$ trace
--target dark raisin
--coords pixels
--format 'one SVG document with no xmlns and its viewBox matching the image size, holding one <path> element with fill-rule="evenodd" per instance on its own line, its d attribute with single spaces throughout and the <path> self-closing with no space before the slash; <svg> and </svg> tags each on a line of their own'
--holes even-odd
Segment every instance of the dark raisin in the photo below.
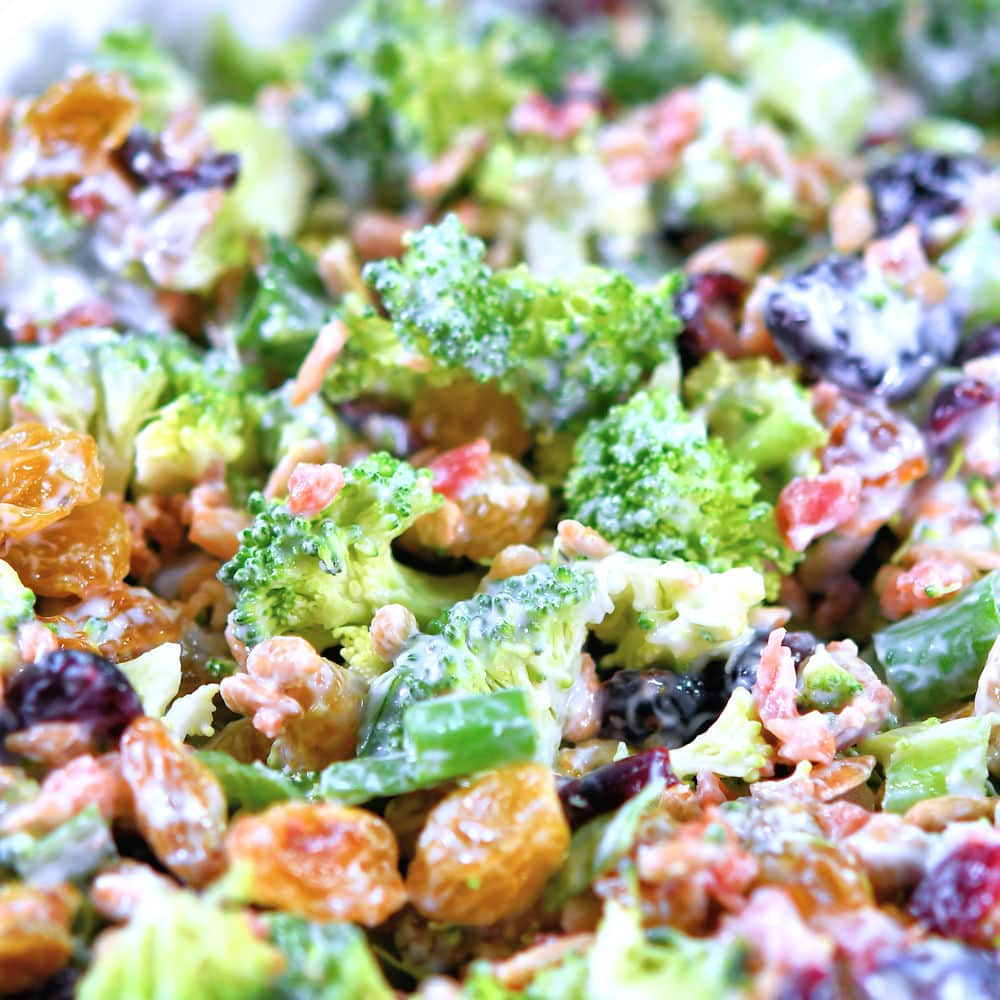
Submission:
<svg viewBox="0 0 1000 1000">
<path fill-rule="evenodd" d="M 656 747 L 633 756 L 607 764 L 579 778 L 564 781 L 559 790 L 560 799 L 570 825 L 575 827 L 599 815 L 612 811 L 643 789 L 651 781 L 663 778 L 668 786 L 679 782 L 669 765 L 669 750 L 664 747 Z"/>
<path fill-rule="evenodd" d="M 240 166 L 239 155 L 231 153 L 216 153 L 205 156 L 190 166 L 181 166 L 170 160 L 158 139 L 143 129 L 134 129 L 116 153 L 119 164 L 136 180 L 146 184 L 162 187 L 173 196 L 180 196 L 196 190 L 216 188 L 231 189 L 238 179 Z"/>
<path fill-rule="evenodd" d="M 140 699 L 126 677 L 113 663 L 94 653 L 76 649 L 59 649 L 43 656 L 37 661 L 24 667 L 9 684 L 5 692 L 5 704 L 9 714 L 7 721 L 13 732 L 41 722 L 74 721 L 91 724 L 96 738 L 116 740 L 132 720 L 143 714 Z"/>
<path fill-rule="evenodd" d="M 675 308 L 683 324 L 678 344 L 685 365 L 692 365 L 714 349 L 723 349 L 733 338 L 733 332 L 738 326 L 744 303 L 749 291 L 748 283 L 739 278 L 724 272 L 708 272 L 689 277 L 675 297 Z"/>
<path fill-rule="evenodd" d="M 623 740 L 630 744 L 641 745 L 652 737 L 657 744 L 672 747 L 683 745 L 704 726 L 705 683 L 697 674 L 680 674 L 664 670 L 620 670 L 602 685 L 603 701 L 603 715 L 600 733 L 602 738 Z"/>
<path fill-rule="evenodd" d="M 778 283 L 765 301 L 764 320 L 770 335 L 786 357 L 800 364 L 812 377 L 829 379 L 848 392 L 865 396 L 872 392 L 894 401 L 913 395 L 938 365 L 952 357 L 958 344 L 959 322 L 947 303 L 927 308 L 880 284 L 872 285 L 868 269 L 859 259 L 832 254 L 803 271 Z"/>
<path fill-rule="evenodd" d="M 911 948 L 882 960 L 871 970 L 858 978 L 852 995 L 861 1000 L 930 1000 L 996 1000 L 1000 995 L 1000 960 L 996 951 L 972 948 L 957 942 L 931 938 L 915 944 Z"/>
<path fill-rule="evenodd" d="M 915 223 L 924 234 L 935 219 L 953 214 L 961 209 L 968 194 L 971 181 L 989 170 L 983 161 L 971 156 L 951 155 L 911 149 L 892 162 L 870 172 L 866 179 L 873 198 L 878 234 L 883 235 L 892 233 L 909 223 Z"/>
<path fill-rule="evenodd" d="M 798 970 L 789 974 L 782 984 L 777 1000 L 847 1000 L 849 994 L 845 993 L 836 969 L 827 969 L 814 967 Z"/>
<path fill-rule="evenodd" d="M 938 444 L 953 440 L 961 430 L 966 418 L 997 401 L 999 397 L 997 389 L 987 383 L 971 378 L 964 378 L 941 389 L 935 398 L 930 408 L 927 425 L 929 431 Z"/>
<path fill-rule="evenodd" d="M 1000 323 L 985 327 L 975 332 L 960 346 L 955 359 L 956 364 L 961 365 L 971 360 L 1000 353 Z"/>
<path fill-rule="evenodd" d="M 913 895 L 909 908 L 912 915 L 930 930 L 949 937 L 959 938 L 971 944 L 990 945 L 1000 921 L 1000 843 L 969 841 L 958 846 L 922 878 Z"/>
<path fill-rule="evenodd" d="M 76 996 L 76 986 L 82 974 L 80 970 L 71 966 L 67 966 L 40 986 L 27 990 L 6 996 L 6 1000 L 73 1000 Z"/>
</svg>

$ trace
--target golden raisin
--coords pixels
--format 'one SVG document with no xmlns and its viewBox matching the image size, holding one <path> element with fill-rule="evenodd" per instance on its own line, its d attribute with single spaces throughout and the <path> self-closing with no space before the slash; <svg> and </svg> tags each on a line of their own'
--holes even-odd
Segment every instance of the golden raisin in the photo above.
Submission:
<svg viewBox="0 0 1000 1000">
<path fill-rule="evenodd" d="M 164 642 L 177 641 L 185 627 L 185 621 L 178 609 L 144 588 L 117 583 L 62 609 L 60 614 L 43 619 L 55 627 L 59 645 L 96 649 L 103 655 L 114 660 L 129 660 Z"/>
<path fill-rule="evenodd" d="M 103 467 L 99 461 L 96 443 L 89 435 L 28 421 L 16 424 L 0 435 L 0 532 L 11 538 L 22 538 L 67 516 L 77 505 L 93 503 L 99 498 L 103 479 Z"/>
<path fill-rule="evenodd" d="M 453 792 L 432 809 L 418 841 L 416 854 L 409 868 L 406 885 L 410 898 L 419 911 L 438 922 L 483 926 L 527 908 L 535 900 L 547 879 L 560 867 L 569 844 L 570 834 L 550 769 L 537 764 L 512 765 L 484 775 L 470 786 Z"/>
<path fill-rule="evenodd" d="M 129 571 L 131 542 L 126 520 L 119 506 L 111 501 L 103 498 L 91 504 L 74 508 L 68 516 L 32 534 L 13 541 L 4 557 L 17 572 L 23 583 L 39 595 L 54 597 L 82 596 L 89 591 L 122 581 Z"/>
<path fill-rule="evenodd" d="M 46 152 L 55 152 L 65 146 L 77 147 L 85 158 L 101 152 L 112 150 L 122 143 L 138 116 L 138 104 L 127 78 L 120 74 L 88 72 L 56 82 L 32 103 L 25 117 L 25 122 Z"/>
<path fill-rule="evenodd" d="M 227 805 L 224 793 L 215 776 L 184 747 L 176 742 L 159 720 L 141 716 L 132 722 L 121 738 L 120 749 L 122 774 L 132 794 L 135 820 L 139 830 L 157 858 L 172 872 L 194 887 L 205 886 L 225 869 L 224 841 L 227 818 Z"/>
<path fill-rule="evenodd" d="M 401 908 L 407 898 L 398 869 L 398 850 L 392 831 L 382 819 L 364 810 L 327 803 L 288 802 L 276 805 L 261 813 L 240 818 L 232 826 L 226 844 L 231 863 L 245 862 L 252 871 L 251 900 L 257 904 L 282 908 L 317 920 L 344 920 L 375 927 Z"/>
<path fill-rule="evenodd" d="M 415 430 L 429 443 L 440 449 L 449 449 L 479 437 L 487 438 L 494 449 L 519 458 L 525 454 L 531 445 L 531 436 L 525 428 L 519 407 L 513 398 L 501 392 L 494 385 L 470 380 L 424 390 L 414 404 L 410 419 Z"/>
<path fill-rule="evenodd" d="M 73 943 L 70 927 L 74 908 L 74 896 L 68 889 L 58 888 L 45 890 L 21 884 L 0 885 L 0 996 L 36 988 L 65 966 L 71 958 Z"/>
</svg>

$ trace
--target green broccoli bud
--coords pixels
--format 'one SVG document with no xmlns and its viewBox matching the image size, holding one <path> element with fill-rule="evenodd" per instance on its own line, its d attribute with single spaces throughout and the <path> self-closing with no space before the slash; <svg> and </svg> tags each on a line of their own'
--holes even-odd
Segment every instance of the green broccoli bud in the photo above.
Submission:
<svg viewBox="0 0 1000 1000">
<path fill-rule="evenodd" d="M 270 983 L 281 967 L 281 957 L 275 948 L 258 938 L 242 913 L 229 911 L 184 889 L 146 897 L 125 926 L 103 932 L 94 960 L 78 986 L 78 1000 L 117 1000 L 124 997 L 156 997 L 162 1000 L 187 1000 L 194 996 L 208 1000 L 251 1000 L 271 996 Z"/>
<path fill-rule="evenodd" d="M 991 221 L 981 220 L 974 223 L 957 242 L 953 244 L 941 258 L 939 262 L 957 301 L 962 307 L 970 324 L 975 325 L 1000 321 L 1000 279 L 993 264 L 1000 253 L 1000 234 Z"/>
<path fill-rule="evenodd" d="M 269 932 L 269 938 L 285 958 L 286 967 L 273 984 L 269 993 L 271 1000 L 391 1000 L 396 996 L 386 982 L 361 930 L 351 924 L 314 922 L 286 913 L 275 913 L 264 916 Z"/>
<path fill-rule="evenodd" d="M 689 744 L 670 751 L 671 768 L 680 778 L 691 778 L 703 771 L 738 779 L 751 783 L 758 780 L 769 768 L 773 761 L 773 749 L 764 737 L 752 694 L 744 688 L 738 686 L 732 693 L 723 711 L 712 725 Z"/>
<path fill-rule="evenodd" d="M 982 798 L 987 787 L 987 756 L 993 720 L 987 716 L 955 719 L 942 723 L 934 719 L 888 731 L 870 738 L 859 745 L 861 752 L 875 755 L 885 770 L 885 788 L 882 806 L 886 811 L 904 813 L 913 805 L 925 799 L 948 795 Z"/>
<path fill-rule="evenodd" d="M 224 388 L 213 391 L 188 393 L 179 397 L 158 411 L 152 420 L 140 431 L 135 440 L 135 481 L 137 486 L 148 491 L 163 493 L 178 492 L 197 482 L 213 467 L 219 465 L 228 466 L 241 457 L 245 446 L 242 400 Z"/>
<path fill-rule="evenodd" d="M 370 679 L 384 673 L 390 666 L 376 653 L 371 638 L 370 629 L 366 626 L 344 626 L 333 631 L 333 637 L 335 644 L 339 645 L 340 656 L 346 666 L 363 677 Z"/>
<path fill-rule="evenodd" d="M 760 488 L 745 464 L 733 458 L 721 441 L 708 438 L 703 424 L 685 413 L 673 395 L 663 389 L 637 393 L 628 403 L 613 408 L 605 418 L 593 421 L 577 441 L 573 466 L 564 485 L 569 513 L 630 553 L 662 559 L 680 558 L 702 564 L 716 571 L 744 565 L 770 573 L 773 588 L 775 567 L 787 573 L 796 559 L 780 540 L 771 503 L 756 498 Z"/>
<path fill-rule="evenodd" d="M 659 364 L 675 356 L 674 340 L 681 326 L 671 304 L 680 279 L 671 274 L 650 290 L 639 289 L 623 275 L 588 267 L 570 279 L 540 283 L 523 267 L 496 272 L 484 262 L 484 242 L 466 234 L 456 217 L 450 217 L 415 234 L 402 261 L 386 260 L 366 266 L 365 278 L 379 294 L 402 344 L 446 368 L 462 368 L 482 380 L 492 379 L 519 401 L 530 426 L 552 430 L 578 424 L 624 396 Z"/>
<path fill-rule="evenodd" d="M 319 442 L 328 456 L 336 456 L 351 439 L 350 432 L 333 409 L 319 393 L 300 404 L 293 404 L 291 399 L 294 383 L 288 382 L 269 393 L 252 397 L 246 401 L 245 419 L 253 436 L 252 450 L 262 468 L 271 469 L 297 445 L 308 440 Z"/>
<path fill-rule="evenodd" d="M 777 23 L 749 26 L 736 33 L 734 44 L 737 59 L 745 69 L 750 91 L 761 105 L 792 124 L 806 137 L 822 149 L 843 154 L 851 153 L 862 136 L 875 100 L 875 80 L 849 46 L 836 36 L 799 21 L 784 21 Z"/>
<path fill-rule="evenodd" d="M 821 644 L 808 659 L 800 674 L 800 688 L 797 698 L 799 706 L 803 711 L 816 710 L 824 712 L 837 712 L 863 690 L 861 683 L 848 671 L 835 662 Z"/>
<path fill-rule="evenodd" d="M 786 483 L 796 476 L 807 474 L 814 463 L 812 451 L 827 442 L 827 432 L 814 415 L 808 393 L 797 381 L 793 367 L 777 365 L 763 357 L 731 362 L 722 352 L 712 352 L 687 374 L 684 380 L 684 399 L 692 411 L 705 419 L 709 432 L 723 441 L 732 454 L 749 464 L 755 477 L 765 486 L 768 497 L 774 499 Z"/>
<path fill-rule="evenodd" d="M 413 523 L 439 506 L 442 498 L 431 491 L 429 471 L 419 471 L 385 453 L 374 454 L 358 465 L 344 470 L 345 485 L 323 511 L 310 517 L 291 514 L 285 501 L 267 501 L 257 493 L 248 502 L 256 521 L 243 534 L 239 552 L 220 570 L 220 579 L 235 591 L 236 605 L 233 620 L 236 637 L 251 646 L 275 635 L 299 634 L 321 649 L 336 641 L 339 628 L 368 625 L 378 607 L 399 602 L 411 610 L 419 622 L 426 622 L 471 592 L 477 582 L 472 577 L 438 578 L 411 569 L 395 561 L 390 544 Z"/>
</svg>

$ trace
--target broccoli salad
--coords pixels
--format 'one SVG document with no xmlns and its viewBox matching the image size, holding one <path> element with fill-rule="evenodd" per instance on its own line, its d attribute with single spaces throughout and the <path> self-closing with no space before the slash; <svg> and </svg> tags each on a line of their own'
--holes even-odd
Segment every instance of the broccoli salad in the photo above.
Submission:
<svg viewBox="0 0 1000 1000">
<path fill-rule="evenodd" d="M 994 0 L 466 0 L 359 0 L 320 31 L 261 50 L 219 19 L 197 65 L 140 26 L 118 28 L 38 93 L 0 99 L 0 997 L 33 1000 L 997 1000 L 1000 989 L 1000 10 Z"/>
</svg>

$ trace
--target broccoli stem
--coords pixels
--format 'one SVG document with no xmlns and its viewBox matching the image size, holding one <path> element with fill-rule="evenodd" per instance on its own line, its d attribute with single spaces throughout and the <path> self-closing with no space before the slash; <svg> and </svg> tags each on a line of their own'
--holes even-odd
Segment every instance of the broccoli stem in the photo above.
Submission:
<svg viewBox="0 0 1000 1000">
<path fill-rule="evenodd" d="M 992 645 L 1000 631 L 1000 571 L 994 571 L 945 604 L 910 617 L 874 634 L 874 646 L 878 660 L 885 671 L 887 681 L 910 717 L 920 717 L 932 713 L 939 714 L 975 693 L 980 672 Z"/>
</svg>

